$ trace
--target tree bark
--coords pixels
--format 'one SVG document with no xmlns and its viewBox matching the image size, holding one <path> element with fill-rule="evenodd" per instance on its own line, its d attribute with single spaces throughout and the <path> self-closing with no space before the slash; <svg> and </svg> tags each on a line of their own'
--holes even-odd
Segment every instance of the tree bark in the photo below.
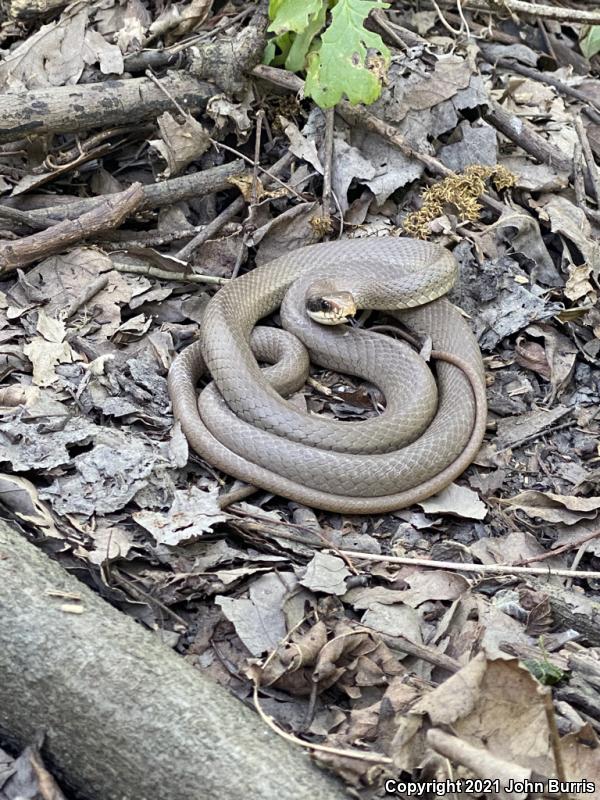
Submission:
<svg viewBox="0 0 600 800">
<path fill-rule="evenodd" d="M 148 78 L 112 80 L 94 84 L 85 84 L 11 93 L 0 94 L 0 143 L 8 142 L 34 135 L 80 131 L 115 125 L 135 124 L 149 119 L 153 121 L 162 113 L 173 109 L 173 98 L 192 113 L 203 109 L 208 98 L 215 94 L 215 87 L 183 72 L 173 72 L 160 79 L 164 91 Z"/>
<path fill-rule="evenodd" d="M 342 800 L 347 795 L 335 780 L 319 770 L 302 751 L 293 748 L 264 726 L 256 715 L 162 644 L 159 638 L 113 608 L 42 553 L 14 529 L 0 521 L 0 731 L 24 746 L 42 729 L 46 734 L 43 752 L 61 779 L 83 797 L 100 800 L 238 800 L 242 797 L 278 800 L 318 797 L 322 800 Z M 81 613 L 72 613 L 75 601 Z"/>
</svg>

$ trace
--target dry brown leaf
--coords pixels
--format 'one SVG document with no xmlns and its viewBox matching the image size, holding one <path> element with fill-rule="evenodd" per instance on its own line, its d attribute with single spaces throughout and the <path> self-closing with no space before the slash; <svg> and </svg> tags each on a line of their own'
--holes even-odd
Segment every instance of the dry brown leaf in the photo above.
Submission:
<svg viewBox="0 0 600 800">
<path fill-rule="evenodd" d="M 159 127 L 162 138 L 148 141 L 160 154 L 167 164 L 161 176 L 167 178 L 180 174 L 191 162 L 199 158 L 210 148 L 210 137 L 201 124 L 188 114 L 181 124 L 168 111 L 158 118 Z"/>
<path fill-rule="evenodd" d="M 578 352 L 577 346 L 566 336 L 555 329 L 552 325 L 545 323 L 539 323 L 528 326 L 527 333 L 537 337 L 542 337 L 545 341 L 545 350 L 550 372 L 550 378 L 554 396 L 563 391 L 569 384 Z"/>
<path fill-rule="evenodd" d="M 351 574 L 341 558 L 321 552 L 315 554 L 312 560 L 307 566 L 306 571 L 300 582 L 304 586 L 314 592 L 323 592 L 327 594 L 342 595 L 347 591 L 346 580 Z"/>
<path fill-rule="evenodd" d="M 513 564 L 526 560 L 533 559 L 537 556 L 547 556 L 547 551 L 538 541 L 533 534 L 521 531 L 513 531 L 503 536 L 483 538 L 473 543 L 469 549 L 472 554 L 483 563 L 493 563 Z M 544 565 L 551 567 L 564 567 L 563 561 L 557 556 L 549 561 L 543 560 Z M 533 560 L 532 567 L 537 564 Z"/>
<path fill-rule="evenodd" d="M 517 339 L 515 349 L 516 362 L 521 366 L 536 372 L 546 380 L 550 380 L 550 368 L 544 348 L 538 343 L 525 340 L 521 335 Z"/>
<path fill-rule="evenodd" d="M 60 534 L 56 527 L 50 511 L 44 502 L 40 500 L 35 486 L 27 479 L 8 474 L 0 473 L 0 494 L 2 498 L 2 504 L 13 512 L 18 519 L 35 526 L 43 531 L 45 535 L 60 538 Z"/>
<path fill-rule="evenodd" d="M 261 576 L 250 585 L 248 598 L 233 598 L 217 595 L 214 600 L 222 609 L 225 616 L 234 626 L 239 637 L 251 653 L 256 656 L 275 649 L 285 635 L 285 623 L 282 607 L 284 596 L 294 587 L 295 579 L 291 573 L 280 572 L 276 575 L 271 573 Z"/>
<path fill-rule="evenodd" d="M 517 660 L 489 660 L 481 653 L 449 679 L 415 703 L 409 714 L 410 725 L 401 725 L 393 743 L 393 758 L 398 767 L 410 770 L 414 765 L 414 754 L 426 746 L 424 738 L 429 727 L 450 726 L 455 735 L 476 747 L 484 747 L 490 754 L 544 774 L 553 774 L 553 760 L 544 699 L 546 691 Z M 415 736 L 422 744 L 415 748 Z M 415 728 L 415 717 L 420 719 L 420 724 Z"/>
<path fill-rule="evenodd" d="M 481 500 L 476 492 L 468 488 L 453 483 L 435 495 L 418 503 L 426 513 L 438 514 L 443 513 L 464 518 L 482 520 L 487 516 L 487 507 Z"/>
<path fill-rule="evenodd" d="M 560 522 L 569 525 L 575 524 L 583 518 L 591 519 L 597 517 L 597 512 L 600 507 L 600 497 L 580 497 L 569 495 L 561 495 L 549 492 L 531 491 L 522 492 L 512 498 L 498 499 L 503 504 L 523 511 L 529 516 L 533 518 L 537 517 L 546 521 L 556 523 Z"/>
<path fill-rule="evenodd" d="M 36 33 L 28 37 L 5 57 L 0 65 L 0 88 L 5 91 L 9 90 L 13 92 L 26 89 L 36 89 L 77 83 L 85 66 L 83 56 L 84 38 L 90 7 L 86 4 L 81 4 L 75 13 L 64 13 L 59 20 L 42 26 Z"/>
<path fill-rule="evenodd" d="M 595 786 L 595 791 L 576 793 L 573 795 L 581 799 L 586 798 L 590 800 L 599 800 L 600 796 L 600 739 L 589 723 L 576 732 L 568 734 L 561 739 L 561 752 L 567 778 L 574 781 L 585 779 Z"/>
<path fill-rule="evenodd" d="M 58 378 L 54 368 L 59 364 L 70 364 L 83 358 L 73 350 L 67 342 L 58 343 L 46 341 L 40 337 L 36 337 L 28 344 L 23 347 L 23 352 L 29 359 L 33 368 L 33 383 L 40 388 L 52 385 Z"/>
<path fill-rule="evenodd" d="M 168 512 L 157 512 L 145 510 L 133 513 L 133 517 L 137 523 L 148 531 L 158 543 L 173 546 L 194 541 L 210 531 L 214 525 L 225 521 L 229 518 L 227 513 L 222 510 L 218 504 L 218 490 L 208 491 L 202 491 L 193 485 L 188 491 L 180 490 L 175 493 L 175 498 L 171 507 Z"/>
</svg>

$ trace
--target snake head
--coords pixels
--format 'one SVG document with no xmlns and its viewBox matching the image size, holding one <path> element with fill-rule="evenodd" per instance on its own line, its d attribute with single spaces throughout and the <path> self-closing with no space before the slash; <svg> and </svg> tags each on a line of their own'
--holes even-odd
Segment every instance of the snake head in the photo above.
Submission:
<svg viewBox="0 0 600 800">
<path fill-rule="evenodd" d="M 351 292 L 345 291 L 332 292 L 308 295 L 305 302 L 306 311 L 309 317 L 320 324 L 327 325 L 337 325 L 346 323 L 348 319 L 355 316 L 357 309 L 355 301 Z"/>
</svg>

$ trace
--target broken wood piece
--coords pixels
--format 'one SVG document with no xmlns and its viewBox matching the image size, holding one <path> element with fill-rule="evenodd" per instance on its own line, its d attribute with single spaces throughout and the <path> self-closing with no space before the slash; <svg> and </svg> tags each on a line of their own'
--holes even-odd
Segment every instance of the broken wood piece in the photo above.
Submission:
<svg viewBox="0 0 600 800">
<path fill-rule="evenodd" d="M 0 240 L 0 276 L 42 258 L 61 252 L 70 246 L 87 238 L 92 234 L 118 227 L 123 220 L 138 209 L 143 199 L 143 192 L 140 183 L 135 183 L 123 192 L 110 195 L 102 200 L 96 201 L 97 206 L 76 220 L 65 220 L 41 231 L 13 241 Z"/>
<path fill-rule="evenodd" d="M 154 184 L 142 186 L 142 199 L 138 211 L 170 205 L 189 198 L 198 197 L 233 188 L 229 178 L 241 175 L 245 170 L 244 162 L 240 159 L 199 172 L 170 179 Z M 91 197 L 64 204 L 27 211 L 28 220 L 51 223 L 55 220 L 74 220 L 96 208 L 103 197 Z M 4 207 L 0 205 L 0 218 Z"/>
<path fill-rule="evenodd" d="M 169 97 L 149 78 L 124 79 L 93 84 L 69 85 L 31 91 L 0 94 L 0 143 L 8 142 L 35 135 L 82 131 L 94 128 L 136 123 L 155 118 L 166 111 L 172 111 L 174 98 L 191 113 L 204 109 L 208 98 L 216 93 L 215 87 L 197 79 L 184 72 L 173 72 L 162 78 L 161 84 L 168 91 Z"/>
<path fill-rule="evenodd" d="M 20 746 L 30 743 L 41 729 L 46 732 L 43 754 L 61 780 L 90 800 L 150 800 L 158 796 L 163 800 L 238 800 L 239 796 L 267 800 L 295 800 L 299 797 L 318 797 L 324 800 L 344 800 L 346 795 L 341 786 L 315 766 L 302 751 L 294 748 L 269 731 L 249 709 L 160 642 L 160 634 L 153 634 L 105 602 L 5 523 L 0 521 L 0 693 L 0 731 Z M 57 592 L 79 595 L 83 614 L 64 613 Z"/>
</svg>

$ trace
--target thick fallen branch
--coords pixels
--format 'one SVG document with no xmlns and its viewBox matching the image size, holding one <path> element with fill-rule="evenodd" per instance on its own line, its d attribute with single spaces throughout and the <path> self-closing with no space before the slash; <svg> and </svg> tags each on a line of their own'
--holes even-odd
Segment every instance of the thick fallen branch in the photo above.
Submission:
<svg viewBox="0 0 600 800">
<path fill-rule="evenodd" d="M 21 746 L 33 740 L 40 730 L 47 732 L 43 752 L 63 781 L 91 800 L 238 800 L 243 797 L 267 800 L 319 797 L 323 800 L 342 800 L 347 796 L 338 784 L 315 766 L 302 751 L 293 749 L 270 731 L 248 709 L 162 644 L 159 638 L 107 604 L 4 523 L 0 524 L 0 731 Z"/>
<path fill-rule="evenodd" d="M 4 94 L 0 95 L 0 143 L 12 141 L 32 135 L 69 132 L 141 122 L 149 119 L 153 120 L 162 113 L 173 109 L 173 98 L 192 113 L 203 109 L 208 98 L 217 92 L 216 88 L 184 72 L 172 72 L 160 80 L 167 94 L 148 78 L 125 79 L 92 84 L 86 84 Z"/>
<path fill-rule="evenodd" d="M 96 208 L 83 215 L 77 220 L 65 220 L 37 233 L 13 241 L 0 239 L 0 276 L 40 259 L 60 252 L 94 234 L 119 227 L 123 220 L 138 210 L 143 198 L 143 192 L 140 183 L 135 183 L 124 191 L 110 195 L 98 204 Z"/>
<path fill-rule="evenodd" d="M 208 194 L 232 188 L 229 179 L 244 174 L 246 164 L 240 159 L 199 172 L 166 180 L 156 184 L 142 186 L 143 198 L 139 207 L 140 211 L 173 204 L 185 199 L 204 196 Z M 66 219 L 76 219 L 97 207 L 106 198 L 102 197 L 92 197 L 41 209 L 30 210 L 26 212 L 28 221 L 40 224 L 47 224 Z M 13 207 L 20 202 L 20 197 L 7 199 L 6 206 Z M 2 218 L 5 206 L 0 206 L 0 218 Z"/>
</svg>

